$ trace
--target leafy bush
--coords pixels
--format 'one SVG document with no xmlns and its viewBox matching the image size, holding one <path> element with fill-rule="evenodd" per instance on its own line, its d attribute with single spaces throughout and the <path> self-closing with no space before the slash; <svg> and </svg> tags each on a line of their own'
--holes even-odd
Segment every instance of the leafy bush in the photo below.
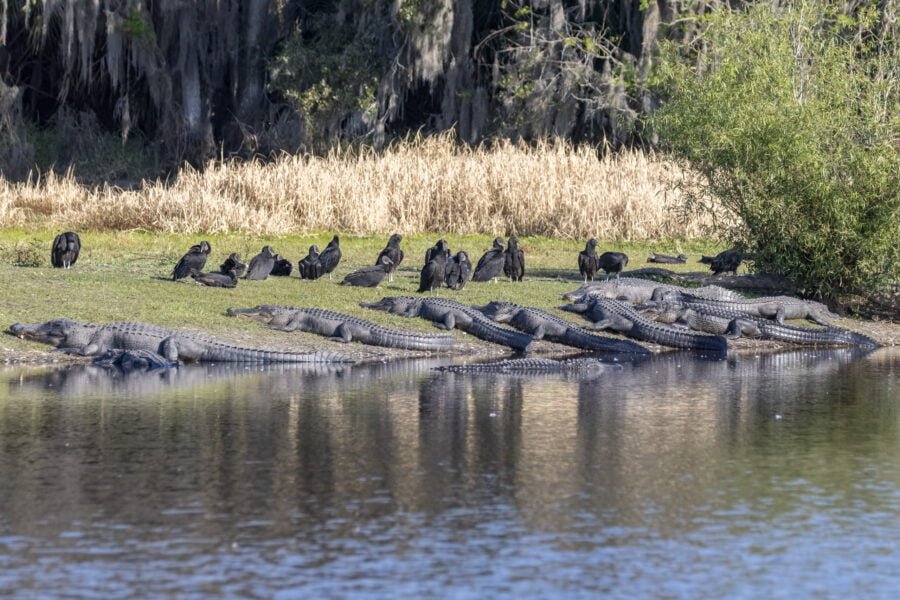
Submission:
<svg viewBox="0 0 900 600">
<path fill-rule="evenodd" d="M 779 8 L 760 3 L 742 11 L 718 10 L 704 19 L 706 29 L 686 61 L 683 47 L 663 46 L 657 83 L 664 101 L 653 122 L 663 145 L 705 175 L 704 188 L 692 196 L 699 205 L 711 192 L 737 217 L 725 235 L 745 247 L 755 256 L 755 270 L 790 275 L 807 295 L 829 298 L 872 291 L 900 279 L 900 150 L 897 139 L 900 99 L 896 82 L 900 76 L 900 47 L 891 20 L 866 3 L 855 14 L 845 14 L 827 0 L 807 0 Z"/>
</svg>

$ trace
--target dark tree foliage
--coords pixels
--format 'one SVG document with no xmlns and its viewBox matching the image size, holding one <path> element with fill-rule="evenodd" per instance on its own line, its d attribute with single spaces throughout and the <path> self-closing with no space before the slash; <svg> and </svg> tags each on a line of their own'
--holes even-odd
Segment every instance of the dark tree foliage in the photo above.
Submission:
<svg viewBox="0 0 900 600">
<path fill-rule="evenodd" d="M 23 135 L 22 122 L 46 126 L 69 114 L 63 121 L 90 121 L 106 131 L 145 140 L 172 169 L 186 161 L 200 168 L 208 158 L 221 154 L 266 155 L 280 151 L 319 150 L 340 141 L 364 141 L 377 147 L 408 132 L 455 130 L 462 141 L 474 143 L 495 136 L 526 140 L 558 135 L 577 141 L 607 139 L 620 144 L 643 140 L 639 117 L 653 107 L 650 98 L 643 90 L 661 23 L 676 19 L 684 10 L 678 0 L 401 0 L 100 0 L 89 2 L 0 0 L 0 93 L 4 115 L 0 122 L 0 138 L 17 150 L 4 152 L 5 165 L 26 163 L 31 152 Z M 668 28 L 669 35 L 683 36 L 684 27 Z M 76 130 L 65 144 L 78 144 Z"/>
</svg>

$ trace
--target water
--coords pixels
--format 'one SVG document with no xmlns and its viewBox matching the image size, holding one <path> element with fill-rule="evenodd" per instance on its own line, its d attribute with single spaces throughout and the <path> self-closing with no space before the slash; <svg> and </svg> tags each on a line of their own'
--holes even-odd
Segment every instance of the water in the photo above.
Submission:
<svg viewBox="0 0 900 600">
<path fill-rule="evenodd" d="M 418 361 L 341 369 L 192 367 L 172 372 L 112 376 L 94 367 L 0 371 L 0 593 L 20 597 L 276 597 L 597 597 L 889 597 L 900 588 L 900 437 L 898 426 L 900 352 L 885 349 L 868 355 L 840 350 L 738 357 L 716 363 L 677 353 L 657 357 L 596 378 L 473 376 L 432 372 L 441 361 Z"/>
</svg>

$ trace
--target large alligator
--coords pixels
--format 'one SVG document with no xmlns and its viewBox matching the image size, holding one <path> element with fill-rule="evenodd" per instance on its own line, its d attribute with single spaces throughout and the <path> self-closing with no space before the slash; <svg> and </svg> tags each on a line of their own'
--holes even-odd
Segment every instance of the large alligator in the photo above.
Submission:
<svg viewBox="0 0 900 600">
<path fill-rule="evenodd" d="M 697 331 L 718 335 L 725 335 L 730 338 L 735 339 L 742 336 L 788 342 L 802 345 L 825 346 L 851 346 L 878 347 L 877 343 L 867 336 L 841 328 L 831 327 L 824 329 L 817 329 L 780 324 L 773 321 L 747 315 L 736 315 L 734 311 L 715 307 L 708 307 L 701 312 L 692 308 L 688 305 L 674 302 L 652 302 L 645 305 L 646 309 L 659 323 L 681 323 Z"/>
<path fill-rule="evenodd" d="M 706 286 L 698 288 L 687 288 L 646 279 L 631 277 L 621 277 L 614 280 L 588 282 L 577 289 L 564 295 L 563 298 L 571 302 L 584 302 L 587 298 L 595 296 L 622 300 L 635 304 L 647 302 L 663 293 L 673 293 L 689 295 L 699 298 L 706 298 L 716 300 L 736 300 L 745 299 L 742 295 L 730 290 L 716 286 Z"/>
<path fill-rule="evenodd" d="M 387 297 L 373 303 L 359 303 L 364 307 L 387 312 L 404 317 L 413 317 L 418 316 L 434 322 L 437 327 L 445 329 L 457 328 L 486 341 L 507 346 L 523 352 L 528 352 L 533 338 L 523 333 L 500 327 L 476 310 L 458 302 L 441 298 L 422 298 L 402 296 L 398 297 Z"/>
<path fill-rule="evenodd" d="M 450 334 L 426 334 L 384 327 L 363 319 L 333 311 L 317 308 L 299 308 L 283 306 L 260 305 L 253 308 L 230 308 L 226 311 L 229 316 L 245 316 L 258 319 L 268 324 L 269 328 L 289 332 L 299 330 L 329 337 L 332 341 L 345 342 L 355 341 L 365 344 L 409 350 L 447 350 L 454 346 L 454 337 Z"/>
<path fill-rule="evenodd" d="M 623 370 L 621 365 L 605 363 L 597 359 L 589 358 L 581 358 L 558 361 L 549 359 L 528 358 L 508 359 L 494 362 L 445 366 L 439 367 L 435 370 L 458 373 L 518 374 L 531 375 L 566 373 L 596 373 L 615 370 Z"/>
<path fill-rule="evenodd" d="M 110 350 L 146 351 L 158 354 L 168 361 L 207 362 L 245 362 L 268 363 L 284 362 L 299 363 L 330 363 L 355 362 L 351 359 L 337 353 L 325 352 L 302 353 L 274 351 L 236 346 L 206 336 L 176 331 L 138 322 L 120 322 L 103 325 L 83 323 L 60 317 L 45 323 L 33 324 L 16 323 L 10 326 L 9 333 L 23 338 L 50 344 L 70 353 L 85 356 L 99 356 Z"/>
<path fill-rule="evenodd" d="M 532 307 L 524 307 L 510 302 L 500 301 L 493 301 L 486 305 L 473 307 L 495 322 L 507 324 L 530 335 L 536 340 L 546 339 L 550 341 L 582 349 L 599 351 L 642 354 L 651 354 L 647 349 L 631 341 L 605 337 L 597 335 L 548 312 Z"/>
<path fill-rule="evenodd" d="M 594 322 L 594 327 L 600 329 L 609 329 L 635 339 L 671 347 L 714 352 L 722 354 L 727 354 L 727 341 L 723 336 L 697 333 L 654 322 L 643 316 L 629 306 L 618 300 L 599 297 L 591 297 L 584 303 L 569 304 L 561 309 L 581 313 Z"/>
<path fill-rule="evenodd" d="M 829 319 L 834 319 L 839 317 L 833 313 L 822 303 L 788 296 L 774 296 L 722 301 L 700 298 L 690 293 L 683 293 L 676 291 L 667 291 L 662 293 L 658 292 L 651 296 L 653 300 L 679 301 L 701 312 L 708 312 L 713 309 L 729 310 L 734 312 L 736 316 L 748 315 L 765 318 L 773 318 L 780 324 L 784 324 L 785 319 L 808 319 L 819 324 L 826 326 L 830 325 Z"/>
</svg>

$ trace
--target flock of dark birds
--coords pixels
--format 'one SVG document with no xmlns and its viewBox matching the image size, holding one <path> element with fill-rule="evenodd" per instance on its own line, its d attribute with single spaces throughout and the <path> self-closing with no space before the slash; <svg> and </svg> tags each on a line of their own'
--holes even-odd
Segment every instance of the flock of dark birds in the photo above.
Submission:
<svg viewBox="0 0 900 600">
<path fill-rule="evenodd" d="M 446 241 L 442 239 L 426 251 L 424 265 L 420 272 L 419 293 L 434 292 L 444 285 L 455 290 L 462 290 L 469 281 L 479 282 L 496 281 L 501 273 L 512 281 L 522 281 L 525 273 L 525 257 L 516 237 L 511 236 L 505 246 L 501 237 L 494 238 L 492 249 L 484 253 L 473 268 L 466 252 L 460 251 L 453 255 Z M 206 286 L 229 288 L 236 287 L 239 279 L 263 280 L 270 276 L 290 276 L 294 270 L 291 261 L 274 252 L 268 244 L 245 265 L 238 253 L 231 253 L 220 266 L 218 272 L 203 272 L 212 249 L 208 241 L 201 241 L 180 258 L 172 272 L 173 281 L 189 277 Z M 392 282 L 394 272 L 404 260 L 400 234 L 392 234 L 372 266 L 361 268 L 346 275 L 340 285 L 376 288 L 386 277 Z M 628 256 L 621 252 L 607 252 L 597 255 L 597 241 L 592 237 L 578 256 L 578 269 L 585 281 L 592 281 L 601 269 L 608 279 L 613 275 L 618 276 L 628 264 Z M 307 256 L 298 261 L 297 270 L 301 279 L 315 280 L 327 275 L 331 278 L 342 257 L 339 235 L 335 235 L 321 253 L 316 245 L 310 246 Z M 51 249 L 51 264 L 57 268 L 71 268 L 77 261 L 81 246 L 78 234 L 70 231 L 59 234 L 54 240 Z M 709 264 L 714 275 L 731 272 L 736 275 L 741 262 L 749 256 L 737 249 L 729 249 L 713 257 L 703 256 L 699 262 Z M 686 263 L 687 255 L 675 256 L 655 254 L 646 260 L 651 263 L 672 264 Z"/>
</svg>

